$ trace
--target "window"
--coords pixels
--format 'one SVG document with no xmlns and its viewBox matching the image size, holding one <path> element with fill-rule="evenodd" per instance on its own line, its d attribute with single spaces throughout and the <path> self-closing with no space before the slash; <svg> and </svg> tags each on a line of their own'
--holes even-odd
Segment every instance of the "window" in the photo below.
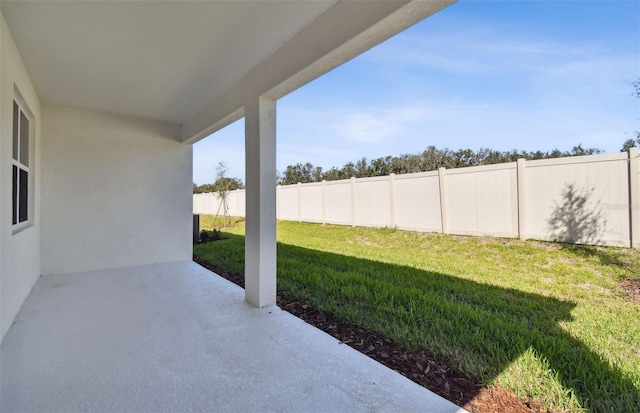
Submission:
<svg viewBox="0 0 640 413">
<path fill-rule="evenodd" d="M 30 166 L 32 168 L 30 145 L 30 138 L 31 122 L 25 113 L 29 113 L 25 105 L 20 105 L 16 99 L 13 103 L 13 144 L 12 167 L 12 224 L 15 226 L 25 225 L 30 222 L 32 211 L 30 202 L 32 195 L 30 179 L 32 179 Z"/>
</svg>

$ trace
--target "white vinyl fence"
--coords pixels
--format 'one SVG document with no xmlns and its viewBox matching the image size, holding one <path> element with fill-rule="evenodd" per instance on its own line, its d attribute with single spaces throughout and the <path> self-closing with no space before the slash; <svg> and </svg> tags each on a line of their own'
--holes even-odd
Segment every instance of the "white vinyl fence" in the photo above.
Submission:
<svg viewBox="0 0 640 413">
<path fill-rule="evenodd" d="M 627 153 L 585 156 L 529 161 L 522 159 L 517 162 L 486 166 L 441 170 L 429 172 L 282 186 L 277 186 L 277 219 L 286 220 L 374 227 L 395 227 L 408 230 L 467 235 L 486 235 L 527 239 L 556 240 L 574 243 L 640 247 L 640 152 L 634 148 Z M 215 194 L 195 194 L 194 199 L 194 214 L 217 214 L 220 202 Z M 229 193 L 228 203 L 230 215 L 245 216 L 244 189 Z"/>
</svg>

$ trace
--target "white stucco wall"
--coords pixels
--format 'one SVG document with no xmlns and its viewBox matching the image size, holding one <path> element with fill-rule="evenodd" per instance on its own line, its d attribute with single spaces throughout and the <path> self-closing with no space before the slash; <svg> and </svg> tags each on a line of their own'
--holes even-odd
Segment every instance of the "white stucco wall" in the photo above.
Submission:
<svg viewBox="0 0 640 413">
<path fill-rule="evenodd" d="M 4 60 L 2 50 L 4 49 L 3 44 L 5 25 L 4 16 L 0 13 L 0 125 L 2 125 L 3 109 L 2 103 L 4 95 L 2 92 L 2 75 L 3 71 L 2 69 Z M 4 324 L 2 320 L 2 276 L 3 272 L 1 263 L 3 258 L 2 235 L 5 231 L 4 225 L 0 222 L 0 299 L 0 342 L 1 342 L 5 332 L 4 327 L 3 329 Z M 3 145 L 4 135 L 0 126 L 0 187 L 4 187 L 5 183 L 3 179 Z M 2 217 L 4 213 L 3 197 L 0 195 L 0 217 Z"/>
<path fill-rule="evenodd" d="M 43 105 L 42 173 L 42 218 L 41 257 L 43 274 L 64 273 L 190 259 L 192 252 L 192 146 L 178 142 L 180 127 L 176 125 L 59 106 Z"/>
<path fill-rule="evenodd" d="M 40 198 L 39 194 L 40 182 L 40 129 L 41 121 L 39 101 L 7 26 L 3 15 L 0 19 L 0 168 L 0 339 L 3 337 L 40 274 Z M 34 116 L 34 141 L 31 149 L 33 155 L 31 169 L 34 179 L 34 202 L 32 213 L 33 225 L 14 234 L 11 221 L 12 201 L 12 123 L 14 91 L 17 87 L 26 104 Z"/>
</svg>

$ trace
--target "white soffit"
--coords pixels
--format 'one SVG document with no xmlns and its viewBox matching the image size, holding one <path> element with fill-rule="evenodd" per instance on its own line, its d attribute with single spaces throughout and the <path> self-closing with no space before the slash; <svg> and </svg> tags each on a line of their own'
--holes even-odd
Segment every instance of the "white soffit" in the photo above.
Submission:
<svg viewBox="0 0 640 413">
<path fill-rule="evenodd" d="M 174 1 L 35 1 L 1 0 L 2 11 L 27 69 L 42 102 L 99 110 L 114 113 L 183 124 L 183 139 L 187 142 L 195 142 L 240 117 L 247 99 L 261 95 L 277 99 L 450 4 L 456 0 L 374 0 L 368 1 L 336 0 Z"/>
<path fill-rule="evenodd" d="M 42 102 L 89 108 L 172 122 L 184 122 L 243 77 L 257 64 L 273 53 L 317 16 L 333 5 L 333 1 L 302 2 L 258 1 L 3 1 L 1 9 Z"/>
</svg>

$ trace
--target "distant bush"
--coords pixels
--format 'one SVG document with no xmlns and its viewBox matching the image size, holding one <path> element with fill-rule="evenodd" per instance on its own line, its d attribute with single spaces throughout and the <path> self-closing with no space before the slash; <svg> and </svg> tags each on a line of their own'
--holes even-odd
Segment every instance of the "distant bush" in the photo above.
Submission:
<svg viewBox="0 0 640 413">
<path fill-rule="evenodd" d="M 204 243 L 221 240 L 225 239 L 226 237 L 222 235 L 221 231 L 217 229 L 209 230 L 204 229 L 200 231 L 200 243 Z"/>
</svg>

